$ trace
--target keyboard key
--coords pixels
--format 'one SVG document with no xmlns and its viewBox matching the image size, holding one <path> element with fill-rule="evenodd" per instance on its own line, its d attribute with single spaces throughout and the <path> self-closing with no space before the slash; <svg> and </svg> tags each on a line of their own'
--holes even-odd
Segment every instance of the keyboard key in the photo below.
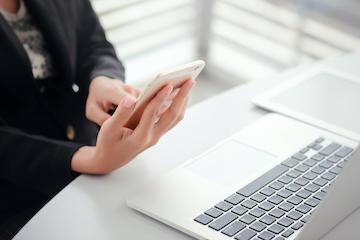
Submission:
<svg viewBox="0 0 360 240">
<path fill-rule="evenodd" d="M 233 214 L 234 213 L 229 212 L 220 217 L 209 225 L 209 227 L 217 231 L 221 230 L 223 228 L 232 222 L 237 219 L 237 215 Z"/>
<path fill-rule="evenodd" d="M 314 150 L 318 151 L 322 148 L 324 147 L 320 144 L 315 144 L 313 147 Z"/>
<path fill-rule="evenodd" d="M 302 161 L 306 159 L 307 158 L 306 155 L 303 154 L 299 152 L 300 153 L 296 153 L 291 157 L 297 160 Z"/>
<path fill-rule="evenodd" d="M 245 199 L 244 197 L 240 195 L 235 193 L 236 194 L 233 194 L 227 198 L 226 197 L 225 201 L 230 203 L 234 205 L 236 205 L 243 201 Z"/>
<path fill-rule="evenodd" d="M 266 228 L 266 225 L 260 222 L 256 222 L 250 226 L 251 229 L 256 231 L 259 232 L 260 232 Z"/>
<path fill-rule="evenodd" d="M 320 151 L 320 154 L 327 156 L 331 155 L 333 153 L 341 147 L 341 145 L 336 143 L 332 143 Z"/>
<path fill-rule="evenodd" d="M 231 210 L 231 212 L 236 213 L 236 214 L 241 216 L 242 215 L 248 211 L 247 209 L 241 206 L 237 206 Z"/>
<path fill-rule="evenodd" d="M 254 209 L 249 212 L 250 216 L 251 215 L 258 218 L 264 215 L 265 213 L 265 211 L 261 209 L 257 208 Z"/>
<path fill-rule="evenodd" d="M 297 220 L 299 219 L 304 215 L 299 212 L 295 211 L 291 211 L 288 215 L 287 213 L 287 217 L 292 218 L 290 219 Z"/>
<path fill-rule="evenodd" d="M 292 204 L 297 205 L 303 201 L 302 198 L 295 196 L 291 196 L 287 201 Z"/>
<path fill-rule="evenodd" d="M 278 181 L 276 181 L 274 182 L 268 186 L 276 190 L 279 190 L 284 187 L 284 184 Z"/>
<path fill-rule="evenodd" d="M 293 184 L 288 184 L 290 185 L 286 186 L 286 189 L 290 191 L 295 192 L 299 191 L 301 188 L 301 186 L 295 183 L 291 183 Z"/>
<path fill-rule="evenodd" d="M 274 205 L 268 202 L 264 202 L 258 206 L 260 207 L 258 208 L 264 209 L 262 210 L 268 211 L 272 209 L 273 207 L 274 209 Z"/>
<path fill-rule="evenodd" d="M 267 231 L 265 231 L 258 235 L 259 238 L 263 240 L 270 240 L 274 238 L 275 236 L 275 235 Z"/>
<path fill-rule="evenodd" d="M 306 190 L 303 189 L 301 190 L 300 191 L 296 193 L 296 196 L 300 197 L 304 199 L 308 198 L 311 194 L 312 193 Z"/>
<path fill-rule="evenodd" d="M 290 177 L 295 178 L 299 177 L 301 174 L 301 172 L 294 170 L 290 170 L 292 171 L 289 171 L 286 175 Z"/>
<path fill-rule="evenodd" d="M 330 186 L 331 185 L 328 185 L 324 187 L 321 191 L 323 192 L 327 192 L 329 190 Z"/>
<path fill-rule="evenodd" d="M 274 216 L 272 217 L 278 218 L 282 217 L 285 213 L 283 210 L 277 209 L 273 209 L 273 210 L 269 212 L 269 215 Z"/>
<path fill-rule="evenodd" d="M 336 176 L 336 175 L 332 173 L 327 172 L 325 173 L 321 176 L 324 180 L 325 179 L 329 181 L 333 180 Z"/>
<path fill-rule="evenodd" d="M 204 214 L 202 214 L 200 215 L 194 219 L 195 221 L 204 225 L 206 225 L 212 221 L 213 221 L 213 218 L 210 217 Z"/>
<path fill-rule="evenodd" d="M 321 187 L 325 186 L 328 182 L 326 179 L 322 178 L 321 179 L 320 177 L 316 179 L 312 182 L 315 184 Z"/>
<path fill-rule="evenodd" d="M 311 215 L 308 215 L 304 216 L 301 220 L 301 222 L 305 223 L 308 222 L 309 218 L 310 220 Z"/>
<path fill-rule="evenodd" d="M 313 168 L 312 167 L 311 171 L 317 174 L 320 174 L 324 172 L 325 170 L 325 169 L 319 166 L 317 166 Z"/>
<path fill-rule="evenodd" d="M 275 222 L 276 218 L 273 217 L 268 215 L 266 215 L 260 219 L 260 222 L 264 223 L 268 225 L 269 225 Z"/>
<path fill-rule="evenodd" d="M 313 197 L 319 200 L 322 200 L 324 197 L 326 193 L 321 191 L 319 192 L 316 193 L 316 195 L 315 193 Z"/>
<path fill-rule="evenodd" d="M 299 165 L 295 168 L 295 169 L 300 172 L 304 173 L 305 172 L 309 169 L 309 167 L 303 164 Z"/>
<path fill-rule="evenodd" d="M 311 143 L 306 147 L 311 148 L 312 148 L 319 143 L 313 142 Z"/>
<path fill-rule="evenodd" d="M 290 168 L 292 168 L 296 166 L 296 165 L 300 163 L 299 161 L 293 158 L 289 158 L 287 159 L 281 163 L 281 164 L 286 166 Z"/>
<path fill-rule="evenodd" d="M 342 169 L 336 166 L 332 168 L 329 170 L 329 172 L 337 175 L 340 174 L 341 170 L 342 172 Z"/>
<path fill-rule="evenodd" d="M 310 184 L 306 186 L 305 189 L 313 193 L 319 190 L 321 188 L 317 185 L 313 184 Z"/>
<path fill-rule="evenodd" d="M 274 224 L 272 225 L 267 229 L 271 232 L 277 234 L 281 233 L 284 229 L 285 228 L 277 224 Z"/>
<path fill-rule="evenodd" d="M 338 151 L 334 154 L 337 156 L 343 158 L 350 154 L 353 150 L 352 148 L 348 147 L 344 146 L 346 147 L 343 147 Z"/>
<path fill-rule="evenodd" d="M 280 191 L 276 194 L 279 196 L 284 197 L 282 198 L 287 198 L 292 195 L 292 194 L 293 193 L 288 190 L 284 189 Z"/>
<path fill-rule="evenodd" d="M 238 193 L 246 197 L 250 196 L 271 182 L 289 170 L 288 169 L 287 167 L 282 165 L 277 165 L 277 166 L 267 172 L 237 192 Z"/>
<path fill-rule="evenodd" d="M 310 149 L 311 148 L 306 147 L 302 149 L 299 151 L 299 152 L 303 154 L 307 153 Z"/>
<path fill-rule="evenodd" d="M 308 213 L 311 209 L 311 207 L 307 205 L 303 204 L 300 205 L 294 209 L 302 213 L 303 214 L 304 214 Z"/>
<path fill-rule="evenodd" d="M 327 159 L 327 160 L 333 163 L 336 163 L 340 161 L 341 159 L 341 158 L 334 155 L 333 155 L 331 156 Z"/>
<path fill-rule="evenodd" d="M 309 182 L 310 181 L 305 178 L 302 177 L 297 179 L 296 178 L 295 183 L 301 186 L 304 186 L 308 184 Z"/>
<path fill-rule="evenodd" d="M 320 201 L 314 198 L 311 198 L 307 199 L 304 203 L 312 207 L 316 207 L 320 202 Z"/>
<path fill-rule="evenodd" d="M 250 224 L 256 220 L 256 218 L 248 214 L 247 214 L 240 218 L 240 222 L 241 221 L 244 223 L 249 225 Z"/>
<path fill-rule="evenodd" d="M 317 143 L 322 143 L 325 139 L 321 137 L 318 138 L 314 141 Z"/>
<path fill-rule="evenodd" d="M 278 181 L 284 184 L 287 184 L 291 182 L 292 180 L 293 179 L 287 176 L 283 176 L 279 178 Z"/>
<path fill-rule="evenodd" d="M 277 205 L 283 201 L 284 199 L 282 197 L 275 195 L 276 196 L 272 196 L 272 197 L 268 199 L 268 203 L 269 202 L 273 204 Z"/>
<path fill-rule="evenodd" d="M 267 197 L 262 194 L 258 193 L 254 195 L 249 199 L 251 199 L 259 203 L 265 200 L 266 198 Z"/>
<path fill-rule="evenodd" d="M 294 205 L 293 205 L 289 203 L 285 202 L 281 204 L 280 204 L 278 208 L 287 212 L 294 208 Z"/>
<path fill-rule="evenodd" d="M 293 224 L 291 228 L 295 230 L 297 230 L 304 226 L 304 224 L 300 222 L 295 223 L 294 226 Z"/>
<path fill-rule="evenodd" d="M 216 205 L 214 206 L 217 208 L 221 210 L 226 212 L 226 211 L 230 210 L 233 206 L 232 204 L 225 202 L 221 202 Z"/>
<path fill-rule="evenodd" d="M 284 217 L 277 222 L 280 226 L 281 225 L 285 227 L 288 227 L 294 223 L 295 222 L 291 219 L 286 217 Z"/>
<path fill-rule="evenodd" d="M 253 201 L 249 199 L 241 203 L 241 205 L 249 209 L 251 209 L 256 206 L 256 202 Z"/>
<path fill-rule="evenodd" d="M 309 180 L 312 180 L 316 178 L 317 176 L 318 175 L 312 172 L 308 172 L 304 174 L 303 177 Z"/>
<path fill-rule="evenodd" d="M 259 192 L 267 196 L 270 196 L 274 194 L 275 192 L 275 190 L 271 188 L 267 187 L 263 189 Z"/>
<path fill-rule="evenodd" d="M 325 159 L 326 158 L 322 155 L 318 153 L 314 155 L 310 158 L 317 161 L 321 161 Z"/>
<path fill-rule="evenodd" d="M 246 227 L 246 225 L 238 221 L 235 221 L 231 224 L 220 233 L 222 233 L 230 237 L 232 237 L 233 236 Z"/>
<path fill-rule="evenodd" d="M 277 237 L 273 240 L 286 240 L 282 237 Z"/>
<path fill-rule="evenodd" d="M 317 163 L 318 162 L 313 159 L 308 159 L 302 163 L 306 165 L 308 165 L 306 166 L 312 167 L 317 164 Z"/>
<path fill-rule="evenodd" d="M 216 218 L 223 214 L 223 212 L 215 208 L 212 208 L 208 210 L 204 213 L 214 218 Z"/>
<path fill-rule="evenodd" d="M 287 238 L 293 234 L 295 232 L 293 230 L 290 229 L 286 230 L 286 231 L 282 233 L 282 236 Z"/>
<path fill-rule="evenodd" d="M 333 166 L 333 163 L 327 160 L 322 162 L 318 165 L 320 166 L 327 169 Z"/>
<path fill-rule="evenodd" d="M 248 240 L 252 238 L 256 235 L 256 232 L 250 229 L 246 229 L 242 231 L 236 236 L 235 237 L 236 240 Z"/>
<path fill-rule="evenodd" d="M 346 163 L 347 162 L 343 161 L 337 164 L 337 166 L 341 168 L 345 168 L 344 167 Z"/>
</svg>

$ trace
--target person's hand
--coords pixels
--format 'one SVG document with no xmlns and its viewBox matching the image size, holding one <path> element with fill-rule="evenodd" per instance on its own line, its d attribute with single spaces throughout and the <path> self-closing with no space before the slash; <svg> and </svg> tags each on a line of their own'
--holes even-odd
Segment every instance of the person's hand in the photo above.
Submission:
<svg viewBox="0 0 360 240">
<path fill-rule="evenodd" d="M 120 80 L 116 80 L 100 76 L 102 77 L 97 77 L 91 81 L 89 88 L 89 94 L 86 103 L 86 115 L 87 119 L 101 126 L 105 121 L 111 117 L 111 116 L 108 112 L 116 107 L 122 100 L 126 96 L 130 96 L 136 99 L 140 96 L 141 91 L 129 85 L 125 84 Z"/>
<path fill-rule="evenodd" d="M 128 96 L 124 97 L 114 114 L 103 123 L 98 136 L 96 147 L 81 147 L 74 155 L 71 164 L 73 170 L 80 173 L 99 174 L 106 174 L 126 164 L 138 154 L 148 148 L 156 144 L 161 137 L 183 119 L 188 99 L 188 95 L 191 89 L 194 84 L 194 80 L 189 80 L 182 86 L 173 100 L 171 105 L 164 111 L 162 106 L 172 95 L 172 87 L 168 85 L 161 90 L 148 105 L 145 110 L 137 127 L 133 130 L 123 127 L 130 117 L 134 109 L 135 104 L 135 100 Z"/>
</svg>

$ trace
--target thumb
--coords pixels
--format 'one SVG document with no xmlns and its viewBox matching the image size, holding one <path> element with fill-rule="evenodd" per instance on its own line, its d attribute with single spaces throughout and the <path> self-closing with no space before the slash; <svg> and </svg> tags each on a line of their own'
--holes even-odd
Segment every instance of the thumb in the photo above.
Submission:
<svg viewBox="0 0 360 240">
<path fill-rule="evenodd" d="M 121 103 L 119 104 L 112 117 L 113 119 L 113 123 L 116 124 L 117 128 L 121 128 L 120 129 L 124 126 L 131 116 L 133 112 L 135 105 L 136 101 L 133 97 L 126 95 L 121 101 Z"/>
</svg>

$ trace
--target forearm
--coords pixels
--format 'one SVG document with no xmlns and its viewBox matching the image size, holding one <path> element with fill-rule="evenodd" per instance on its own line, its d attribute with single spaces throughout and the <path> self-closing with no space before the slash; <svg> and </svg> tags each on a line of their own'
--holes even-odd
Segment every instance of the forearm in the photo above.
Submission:
<svg viewBox="0 0 360 240">
<path fill-rule="evenodd" d="M 103 173 L 99 171 L 99 165 L 98 167 L 94 160 L 95 156 L 95 147 L 85 146 L 78 149 L 75 153 L 72 158 L 71 162 L 71 166 L 72 170 L 79 173 L 94 174 L 100 174 Z"/>
<path fill-rule="evenodd" d="M 74 154 L 81 146 L 80 144 L 54 140 L 39 136 L 31 135 L 25 133 L 19 130 L 1 125 L 0 130 L 0 177 L 19 186 L 38 191 L 47 194 L 55 194 L 75 178 L 78 174 L 71 169 L 71 159 Z"/>
<path fill-rule="evenodd" d="M 87 75 L 90 81 L 91 80 L 99 76 L 104 76 L 115 79 L 125 80 L 125 70 L 123 64 L 118 58 L 115 50 L 112 44 L 107 39 L 103 28 L 100 23 L 100 22 L 89 1 L 82 1 L 80 9 L 82 10 L 78 28 L 79 29 L 78 36 L 78 42 L 80 43 L 78 47 L 78 58 L 81 71 Z"/>
</svg>

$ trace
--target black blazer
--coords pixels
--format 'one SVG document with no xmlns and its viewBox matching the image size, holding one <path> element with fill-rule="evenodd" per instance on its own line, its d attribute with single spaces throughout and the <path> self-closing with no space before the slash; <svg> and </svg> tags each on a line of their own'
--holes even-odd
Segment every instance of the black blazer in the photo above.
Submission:
<svg viewBox="0 0 360 240">
<path fill-rule="evenodd" d="M 12 219 L 27 215 L 32 215 L 39 207 L 76 177 L 76 173 L 71 171 L 70 161 L 75 151 L 84 144 L 94 144 L 98 128 L 85 118 L 85 103 L 88 92 L 89 83 L 94 77 L 102 75 L 118 79 L 124 79 L 124 70 L 123 66 L 116 56 L 113 46 L 106 40 L 104 32 L 88 0 L 24 0 L 29 12 L 44 36 L 45 42 L 54 62 L 56 77 L 40 85 L 33 77 L 30 61 L 22 45 L 4 18 L 0 15 L 0 192 L 0 227 L 12 222 Z M 76 138 L 70 142 L 69 137 L 74 133 Z"/>
</svg>

